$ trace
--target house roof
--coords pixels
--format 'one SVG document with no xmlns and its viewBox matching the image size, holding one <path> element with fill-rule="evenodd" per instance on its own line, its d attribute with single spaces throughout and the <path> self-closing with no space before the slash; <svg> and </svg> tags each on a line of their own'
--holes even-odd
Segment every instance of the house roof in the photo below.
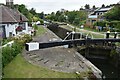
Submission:
<svg viewBox="0 0 120 80">
<path fill-rule="evenodd" d="M 3 5 L 0 5 L 0 13 L 1 11 L 0 15 L 1 13 L 0 18 L 0 23 L 14 22 L 27 21 L 29 20 L 22 14 L 17 10 L 9 8 Z"/>
<path fill-rule="evenodd" d="M 109 11 L 112 7 L 108 7 L 104 8 L 99 8 L 96 10 L 94 11 L 97 12 L 105 12 Z"/>
<path fill-rule="evenodd" d="M 90 13 L 90 15 L 95 15 L 97 13 L 102 12 L 106 12 L 113 8 L 114 7 L 107 7 L 103 8 L 99 8 L 95 10 L 95 11 Z"/>
</svg>

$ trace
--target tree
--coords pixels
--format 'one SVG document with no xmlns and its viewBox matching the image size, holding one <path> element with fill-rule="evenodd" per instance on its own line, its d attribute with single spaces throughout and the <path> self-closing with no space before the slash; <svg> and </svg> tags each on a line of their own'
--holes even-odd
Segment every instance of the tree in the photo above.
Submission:
<svg viewBox="0 0 120 80">
<path fill-rule="evenodd" d="M 28 14 L 29 12 L 25 5 L 23 4 L 19 5 L 16 5 L 16 8 L 24 15 L 28 18 Z"/>
<path fill-rule="evenodd" d="M 79 18 L 75 18 L 73 23 L 76 25 L 79 25 L 80 21 L 80 19 Z"/>
<path fill-rule="evenodd" d="M 104 8 L 105 8 L 105 5 L 103 3 L 101 7 Z"/>
<path fill-rule="evenodd" d="M 35 22 L 39 21 L 39 17 L 33 16 L 32 20 Z"/>
<path fill-rule="evenodd" d="M 33 8 L 32 7 L 29 11 L 31 14 L 36 15 L 37 14 L 35 9 Z"/>
<path fill-rule="evenodd" d="M 59 11 L 57 11 L 55 15 L 55 21 L 58 21 L 58 18 L 63 14 Z"/>
<path fill-rule="evenodd" d="M 60 15 L 58 19 L 58 21 L 63 22 L 66 20 L 66 19 L 64 15 Z"/>
<path fill-rule="evenodd" d="M 50 20 L 55 20 L 55 13 L 53 11 L 50 16 L 49 15 Z"/>
<path fill-rule="evenodd" d="M 40 12 L 42 13 L 38 13 L 38 16 L 42 19 L 44 19 L 44 12 Z"/>
<path fill-rule="evenodd" d="M 93 5 L 93 9 L 96 9 L 95 5 Z"/>
<path fill-rule="evenodd" d="M 82 6 L 81 6 L 80 10 L 84 10 Z"/>
<path fill-rule="evenodd" d="M 68 21 L 72 24 L 74 20 L 76 15 L 75 11 L 72 11 L 68 13 Z"/>
<path fill-rule="evenodd" d="M 90 9 L 90 5 L 88 4 L 86 4 L 85 7 L 85 9 Z"/>
<path fill-rule="evenodd" d="M 111 21 L 116 20 L 120 21 L 120 15 L 119 17 L 120 13 L 120 6 L 116 6 L 113 8 L 108 12 L 104 15 L 107 20 Z"/>
<path fill-rule="evenodd" d="M 49 15 L 48 14 L 46 18 L 51 20 L 63 22 L 69 22 L 67 23 L 78 25 L 82 22 L 82 23 L 86 20 L 87 12 L 83 10 L 77 11 L 73 10 L 75 11 L 67 11 L 63 13 L 64 12 L 57 11 L 56 14 L 54 12 Z"/>
</svg>

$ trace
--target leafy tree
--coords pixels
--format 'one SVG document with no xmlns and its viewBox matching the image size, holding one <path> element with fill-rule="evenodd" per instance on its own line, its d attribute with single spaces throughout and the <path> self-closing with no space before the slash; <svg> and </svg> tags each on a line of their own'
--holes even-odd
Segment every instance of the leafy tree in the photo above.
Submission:
<svg viewBox="0 0 120 80">
<path fill-rule="evenodd" d="M 105 27 L 106 26 L 106 22 L 104 21 L 98 21 L 100 22 L 96 22 L 95 21 L 94 26 L 98 26 Z"/>
<path fill-rule="evenodd" d="M 103 3 L 101 7 L 104 8 L 105 8 L 105 5 Z"/>
<path fill-rule="evenodd" d="M 39 17 L 33 16 L 32 20 L 35 22 L 39 21 Z"/>
<path fill-rule="evenodd" d="M 58 19 L 58 21 L 63 22 L 66 20 L 66 19 L 64 15 L 60 15 Z"/>
<path fill-rule="evenodd" d="M 88 4 L 87 3 L 84 7 L 86 8 L 84 9 L 90 9 L 90 5 Z"/>
<path fill-rule="evenodd" d="M 23 4 L 19 5 L 17 5 L 18 10 L 24 15 L 28 18 L 28 14 L 29 12 L 25 5 Z"/>
<path fill-rule="evenodd" d="M 29 11 L 31 14 L 36 15 L 37 14 L 35 9 L 33 8 L 32 7 Z"/>
<path fill-rule="evenodd" d="M 95 5 L 93 5 L 93 9 L 96 9 Z"/>
<path fill-rule="evenodd" d="M 62 18 L 61 14 L 62 15 L 63 14 L 59 11 L 57 11 L 55 15 L 55 21 L 59 21 L 58 20 L 61 15 L 61 17 Z"/>
<path fill-rule="evenodd" d="M 74 20 L 76 15 L 75 11 L 72 11 L 68 13 L 68 21 L 72 24 Z"/>
<path fill-rule="evenodd" d="M 116 24 L 118 25 L 114 26 L 118 29 L 119 29 L 120 32 L 120 22 Z"/>
<path fill-rule="evenodd" d="M 75 18 L 73 23 L 76 25 L 78 25 L 80 23 L 80 19 L 79 18 Z"/>
<path fill-rule="evenodd" d="M 104 15 L 107 20 L 111 21 L 116 20 L 120 21 L 120 6 L 116 6 L 113 8 L 108 12 Z"/>
<path fill-rule="evenodd" d="M 84 10 L 82 6 L 81 7 L 79 10 Z"/>
<path fill-rule="evenodd" d="M 14 8 L 18 9 L 21 13 L 27 17 L 29 21 L 29 23 L 33 21 L 33 17 L 35 16 L 35 17 L 39 18 L 37 13 L 36 12 L 34 8 L 31 8 L 31 10 L 28 10 L 24 4 L 19 5 L 17 4 L 13 6 L 15 7 Z"/>
<path fill-rule="evenodd" d="M 54 21 L 55 19 L 55 13 L 53 11 L 50 16 L 49 14 L 49 19 Z"/>
<path fill-rule="evenodd" d="M 82 22 L 82 24 L 84 20 L 85 21 L 86 20 L 87 12 L 82 10 L 78 11 L 67 11 L 63 13 L 64 12 L 57 11 L 55 15 L 55 13 L 51 13 L 49 16 L 48 14 L 46 18 L 51 20 L 63 22 L 69 22 L 67 23 L 78 25 Z"/>
<path fill-rule="evenodd" d="M 38 13 L 38 16 L 42 19 L 44 19 L 44 12 L 40 12 L 42 13 Z"/>
</svg>

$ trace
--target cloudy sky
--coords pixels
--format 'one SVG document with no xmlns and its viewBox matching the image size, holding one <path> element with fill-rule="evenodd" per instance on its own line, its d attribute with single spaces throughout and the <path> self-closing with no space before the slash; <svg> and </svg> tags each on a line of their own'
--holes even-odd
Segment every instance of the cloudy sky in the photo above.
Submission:
<svg viewBox="0 0 120 80">
<path fill-rule="evenodd" d="M 94 4 L 96 7 L 99 7 L 103 4 L 107 5 L 111 4 L 118 3 L 120 0 L 14 0 L 14 3 L 17 4 L 25 4 L 29 9 L 33 7 L 34 8 L 35 8 L 37 12 L 42 12 L 43 10 L 44 13 L 48 13 L 55 12 L 63 8 L 67 10 L 79 10 L 79 7 L 80 9 L 82 5 L 84 9 L 84 5 L 86 4 L 90 4 L 91 8 Z M 6 0 L 0 0 L 0 3 L 5 3 Z"/>
</svg>

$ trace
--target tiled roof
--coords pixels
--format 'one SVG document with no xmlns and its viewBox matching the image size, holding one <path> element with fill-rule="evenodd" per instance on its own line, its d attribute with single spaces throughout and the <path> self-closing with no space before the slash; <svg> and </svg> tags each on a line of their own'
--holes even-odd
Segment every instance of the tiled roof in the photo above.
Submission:
<svg viewBox="0 0 120 80">
<path fill-rule="evenodd" d="M 0 19 L 0 23 L 13 22 L 20 22 L 21 20 L 24 21 L 28 21 L 28 19 L 22 14 L 17 10 L 8 8 L 8 7 L 1 5 L 0 6 L 0 13 L 1 11 L 0 15 L 1 13 Z"/>
</svg>

